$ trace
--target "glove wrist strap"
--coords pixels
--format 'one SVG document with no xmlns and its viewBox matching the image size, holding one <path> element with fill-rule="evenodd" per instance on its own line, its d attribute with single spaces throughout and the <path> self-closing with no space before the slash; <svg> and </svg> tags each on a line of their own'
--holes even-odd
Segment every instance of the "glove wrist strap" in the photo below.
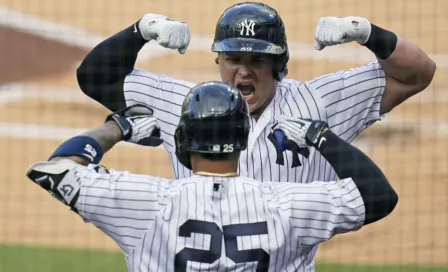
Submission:
<svg viewBox="0 0 448 272">
<path fill-rule="evenodd" d="M 323 130 L 328 127 L 327 123 L 322 121 L 313 121 L 308 129 L 306 133 L 305 138 L 308 143 L 316 148 L 320 148 L 320 139 L 323 133 Z"/>
</svg>

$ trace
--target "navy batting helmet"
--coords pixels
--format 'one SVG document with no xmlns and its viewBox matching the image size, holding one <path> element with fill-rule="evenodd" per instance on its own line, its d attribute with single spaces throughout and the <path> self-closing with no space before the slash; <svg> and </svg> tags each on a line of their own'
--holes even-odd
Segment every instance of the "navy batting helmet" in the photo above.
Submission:
<svg viewBox="0 0 448 272">
<path fill-rule="evenodd" d="M 248 106 L 240 91 L 222 82 L 213 81 L 200 84 L 192 88 L 190 92 L 186 97 L 183 104 L 180 121 L 174 135 L 176 148 L 176 156 L 183 165 L 191 170 L 191 165 L 189 156 L 189 152 L 193 152 L 213 154 L 227 154 L 241 151 L 247 148 L 248 135 L 250 130 Z"/>
<path fill-rule="evenodd" d="M 289 59 L 289 53 L 287 43 L 287 39 L 284 24 L 276 10 L 266 4 L 253 2 L 242 2 L 234 5 L 225 10 L 219 19 L 216 26 L 214 41 L 211 48 L 213 52 L 254 52 L 275 55 L 274 77 L 279 81 L 285 76 Z"/>
</svg>

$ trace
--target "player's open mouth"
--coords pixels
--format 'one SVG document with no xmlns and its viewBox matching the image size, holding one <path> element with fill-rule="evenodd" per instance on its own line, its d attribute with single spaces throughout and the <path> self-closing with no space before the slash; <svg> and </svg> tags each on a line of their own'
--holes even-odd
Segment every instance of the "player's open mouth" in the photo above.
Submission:
<svg viewBox="0 0 448 272">
<path fill-rule="evenodd" d="M 255 89 L 255 87 L 251 84 L 237 84 L 237 88 L 241 91 L 245 99 L 249 104 L 254 97 Z"/>
</svg>

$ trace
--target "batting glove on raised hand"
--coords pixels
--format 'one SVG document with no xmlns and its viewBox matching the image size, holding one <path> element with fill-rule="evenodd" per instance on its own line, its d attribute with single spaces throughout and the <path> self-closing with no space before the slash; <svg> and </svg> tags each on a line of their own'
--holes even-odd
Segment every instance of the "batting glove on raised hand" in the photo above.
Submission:
<svg viewBox="0 0 448 272">
<path fill-rule="evenodd" d="M 137 105 L 130 106 L 108 115 L 105 122 L 112 120 L 116 122 L 122 133 L 122 140 L 140 145 L 149 146 L 158 146 L 164 142 L 160 137 L 160 127 L 157 120 L 153 115 L 153 110 L 150 108 L 144 105 L 137 104 Z"/>
<path fill-rule="evenodd" d="M 314 121 L 312 120 L 295 118 L 287 116 L 282 116 L 277 122 L 277 124 L 271 129 L 281 147 L 286 140 L 290 140 L 296 143 L 299 148 L 305 148 L 308 146 L 319 147 L 321 143 L 320 142 L 320 138 L 325 129 L 328 128 L 327 123 L 322 121 Z"/>
<path fill-rule="evenodd" d="M 144 39 L 148 41 L 152 40 L 156 40 L 158 44 L 166 48 L 173 49 L 177 49 L 180 54 L 184 54 L 186 51 L 190 42 L 190 36 L 191 38 L 189 27 L 186 23 L 169 19 L 164 15 L 148 13 L 139 21 L 138 26 L 141 34 Z"/>
<path fill-rule="evenodd" d="M 338 17 L 321 17 L 318 21 L 315 31 L 315 49 L 320 50 L 328 46 L 352 42 L 355 41 L 361 44 L 363 44 L 367 42 L 370 36 L 371 30 L 371 25 L 368 19 L 361 17 L 346 17 L 342 18 Z"/>
</svg>

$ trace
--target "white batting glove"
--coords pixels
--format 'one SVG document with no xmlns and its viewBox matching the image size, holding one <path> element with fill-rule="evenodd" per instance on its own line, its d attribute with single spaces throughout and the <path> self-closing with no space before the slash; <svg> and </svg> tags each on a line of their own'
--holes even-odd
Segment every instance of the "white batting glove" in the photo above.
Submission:
<svg viewBox="0 0 448 272">
<path fill-rule="evenodd" d="M 368 19 L 361 17 L 346 17 L 342 18 L 338 17 L 321 17 L 318 21 L 315 31 L 315 49 L 320 50 L 328 46 L 352 42 L 355 41 L 361 44 L 363 44 L 367 42 L 370 36 L 371 30 L 371 25 Z"/>
<path fill-rule="evenodd" d="M 297 144 L 299 148 L 304 148 L 308 146 L 312 146 L 319 147 L 320 143 L 319 142 L 320 137 L 324 129 L 328 127 L 327 123 L 322 121 L 318 121 L 308 120 L 286 116 L 282 116 L 276 125 L 274 126 L 273 131 L 274 135 L 276 134 L 276 130 L 279 130 L 283 132 L 285 138 L 293 141 Z M 282 137 L 277 137 L 278 139 Z"/>
<path fill-rule="evenodd" d="M 190 42 L 190 32 L 188 24 L 178 21 L 170 20 L 167 16 L 156 14 L 148 13 L 139 21 L 138 26 L 141 34 L 144 39 L 148 41 L 152 40 L 156 40 L 158 44 L 166 48 L 173 49 L 177 49 L 180 54 L 184 54 L 186 51 Z"/>
<path fill-rule="evenodd" d="M 163 143 L 163 141 L 160 137 L 160 127 L 157 119 L 153 115 L 153 110 L 147 106 L 137 104 L 118 111 L 111 114 L 106 118 L 106 122 L 112 120 L 116 122 L 122 133 L 122 140 L 140 145 L 149 146 L 157 146 Z"/>
<path fill-rule="evenodd" d="M 156 118 L 152 116 L 145 115 L 141 116 L 137 116 L 127 117 L 126 120 L 130 123 L 131 129 L 131 133 L 130 138 L 125 141 L 138 144 L 142 144 L 142 140 L 143 141 L 152 137 L 160 136 L 160 132 L 155 136 L 155 132 L 160 130 L 160 127 Z"/>
</svg>

